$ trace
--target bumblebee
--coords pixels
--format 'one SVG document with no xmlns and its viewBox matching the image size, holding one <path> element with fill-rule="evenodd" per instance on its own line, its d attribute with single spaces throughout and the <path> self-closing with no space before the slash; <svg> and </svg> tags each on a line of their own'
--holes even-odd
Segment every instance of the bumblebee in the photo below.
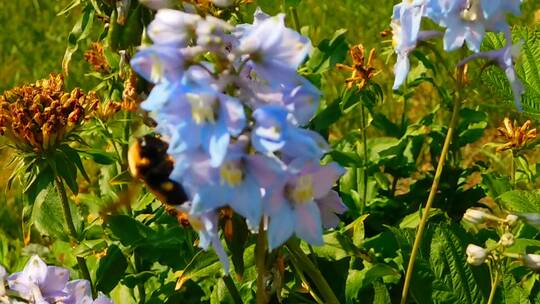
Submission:
<svg viewBox="0 0 540 304">
<path fill-rule="evenodd" d="M 166 152 L 168 148 L 168 143 L 155 136 L 149 135 L 145 135 L 137 140 L 129 149 L 128 154 L 128 162 L 130 171 L 133 176 L 143 181 L 151 192 L 163 203 L 170 206 L 174 206 L 181 205 L 188 201 L 188 197 L 182 186 L 169 178 L 174 166 L 174 161 Z"/>
</svg>

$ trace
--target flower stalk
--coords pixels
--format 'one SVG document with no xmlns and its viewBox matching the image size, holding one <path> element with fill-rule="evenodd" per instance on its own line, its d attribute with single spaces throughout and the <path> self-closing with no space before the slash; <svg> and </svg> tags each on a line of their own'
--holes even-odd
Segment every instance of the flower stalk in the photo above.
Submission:
<svg viewBox="0 0 540 304">
<path fill-rule="evenodd" d="M 74 225 L 68 200 L 66 191 L 62 179 L 59 177 L 55 177 L 55 186 L 60 198 L 61 203 L 64 215 L 70 236 L 77 244 L 79 243 L 78 234 Z M 83 257 L 76 257 L 77 263 L 79 267 L 81 276 L 89 282 L 92 289 L 92 293 L 95 297 L 95 291 L 93 287 L 89 270 Z"/>
<path fill-rule="evenodd" d="M 268 303 L 268 298 L 266 292 L 265 286 L 266 262 L 266 234 L 264 228 L 264 222 L 262 219 L 260 222 L 255 251 L 256 259 L 257 279 L 256 304 L 263 304 Z"/>
<path fill-rule="evenodd" d="M 299 266 L 311 279 L 314 283 L 322 297 L 325 303 L 331 304 L 335 304 L 340 303 L 333 291 L 326 280 L 323 276 L 319 269 L 314 265 L 307 255 L 303 252 L 296 240 L 291 240 L 286 243 L 287 247 L 296 260 Z"/>
<path fill-rule="evenodd" d="M 434 201 L 435 196 L 437 192 L 442 173 L 452 140 L 457 123 L 462 101 L 462 92 L 465 74 L 465 65 L 463 65 L 458 67 L 457 74 L 457 96 L 454 101 L 450 124 L 446 135 L 444 144 L 441 152 L 430 192 L 425 207 L 423 211 L 421 220 L 419 224 L 408 265 L 403 289 L 402 293 L 401 304 L 405 304 L 407 300 L 408 292 L 413 273 L 415 260 L 417 255 L 429 215 L 430 210 Z"/>
</svg>

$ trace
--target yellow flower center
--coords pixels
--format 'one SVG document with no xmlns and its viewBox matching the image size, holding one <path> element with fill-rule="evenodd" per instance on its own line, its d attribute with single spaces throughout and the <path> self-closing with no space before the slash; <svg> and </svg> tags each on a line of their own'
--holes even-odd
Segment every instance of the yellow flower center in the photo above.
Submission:
<svg viewBox="0 0 540 304">
<path fill-rule="evenodd" d="M 401 34 L 401 25 L 399 21 L 397 20 L 392 20 L 391 24 L 392 32 L 392 44 L 393 48 L 397 48 L 397 46 L 398 46 Z"/>
<path fill-rule="evenodd" d="M 197 217 L 191 217 L 190 215 L 189 220 L 189 222 L 191 226 L 192 226 L 195 231 L 201 231 L 204 227 L 204 226 L 201 220 Z"/>
<path fill-rule="evenodd" d="M 164 68 L 162 63 L 158 56 L 154 55 L 152 58 L 153 63 L 152 65 L 150 78 L 155 82 L 159 82 L 162 80 L 164 72 Z"/>
<path fill-rule="evenodd" d="M 470 0 L 468 4 L 468 7 L 461 12 L 461 18 L 466 21 L 473 22 L 477 21 L 480 18 L 481 14 L 481 7 L 480 0 Z"/>
<path fill-rule="evenodd" d="M 302 175 L 298 180 L 295 186 L 291 189 L 290 196 L 293 202 L 299 204 L 306 203 L 313 199 L 314 196 L 313 179 L 312 175 Z"/>
<path fill-rule="evenodd" d="M 223 164 L 220 169 L 221 183 L 223 184 L 227 184 L 231 187 L 233 187 L 237 186 L 242 182 L 243 178 L 243 173 L 239 165 L 237 165 L 232 162 L 228 162 L 224 164 Z"/>
<path fill-rule="evenodd" d="M 187 97 L 191 105 L 192 117 L 196 124 L 211 123 L 215 123 L 216 118 L 215 115 L 214 107 L 216 104 L 215 100 L 210 100 L 199 95 L 188 93 Z"/>
</svg>

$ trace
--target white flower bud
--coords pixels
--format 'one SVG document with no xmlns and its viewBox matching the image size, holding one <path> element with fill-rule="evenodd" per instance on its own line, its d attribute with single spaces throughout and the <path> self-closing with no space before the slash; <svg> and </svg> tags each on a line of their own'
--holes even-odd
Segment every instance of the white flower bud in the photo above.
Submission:
<svg viewBox="0 0 540 304">
<path fill-rule="evenodd" d="M 234 2 L 233 0 L 211 0 L 212 3 L 217 6 L 222 8 L 231 6 Z"/>
<path fill-rule="evenodd" d="M 540 226 L 540 214 L 536 213 L 522 213 L 520 214 L 519 214 L 521 218 L 527 222 L 529 224 L 535 226 Z"/>
<path fill-rule="evenodd" d="M 513 245 L 515 240 L 513 234 L 509 233 L 504 233 L 501 237 L 499 241 L 500 244 L 505 247 L 509 247 L 509 246 Z"/>
<path fill-rule="evenodd" d="M 536 254 L 525 254 L 523 257 L 523 261 L 525 265 L 533 270 L 537 271 L 540 270 L 540 255 Z"/>
<path fill-rule="evenodd" d="M 506 217 L 505 221 L 507 222 L 509 226 L 513 226 L 518 222 L 516 221 L 520 218 L 516 215 L 512 214 L 508 214 Z"/>
<path fill-rule="evenodd" d="M 463 220 L 476 225 L 477 224 L 482 224 L 486 220 L 489 215 L 486 211 L 488 210 L 481 208 L 470 208 L 468 209 L 467 209 L 463 217 Z"/>
<path fill-rule="evenodd" d="M 487 256 L 488 252 L 485 248 L 480 247 L 473 244 L 469 244 L 467 247 L 466 251 L 467 257 L 467 262 L 472 265 L 477 266 L 483 264 Z"/>
</svg>

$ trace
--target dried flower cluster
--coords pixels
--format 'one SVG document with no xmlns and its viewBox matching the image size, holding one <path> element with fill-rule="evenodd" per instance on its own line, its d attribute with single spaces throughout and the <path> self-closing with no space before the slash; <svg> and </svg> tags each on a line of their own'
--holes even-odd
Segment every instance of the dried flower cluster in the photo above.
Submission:
<svg viewBox="0 0 540 304">
<path fill-rule="evenodd" d="M 20 86 L 5 92 L 0 98 L 0 134 L 9 137 L 18 149 L 28 152 L 45 152 L 53 149 L 65 140 L 68 135 L 86 118 L 89 112 L 97 106 L 98 102 L 97 94 L 91 92 L 86 95 L 77 88 L 68 93 L 64 91 L 64 81 L 62 75 L 50 75 L 49 79 L 41 80 L 33 84 Z"/>
<path fill-rule="evenodd" d="M 351 89 L 353 85 L 357 86 L 358 90 L 362 90 L 366 83 L 371 79 L 379 73 L 376 70 L 373 65 L 373 61 L 375 56 L 375 49 L 371 49 L 366 62 L 365 54 L 365 50 L 363 45 L 359 44 L 350 48 L 349 53 L 353 63 L 351 67 L 343 64 L 337 64 L 336 66 L 338 69 L 346 71 L 351 73 L 351 76 L 345 80 L 348 89 Z"/>
<path fill-rule="evenodd" d="M 504 118 L 504 126 L 497 129 L 502 137 L 504 137 L 506 141 L 503 145 L 497 147 L 496 151 L 499 152 L 504 151 L 509 149 L 518 150 L 522 148 L 531 140 L 536 139 L 537 133 L 536 128 L 530 129 L 532 121 L 528 120 L 520 127 L 516 121 L 512 122 L 509 118 Z"/>
<path fill-rule="evenodd" d="M 105 56 L 104 49 L 102 43 L 95 42 L 90 45 L 90 47 L 84 54 L 84 59 L 91 65 L 92 69 L 98 72 L 102 73 L 106 73 L 110 72 L 110 66 Z"/>
</svg>

